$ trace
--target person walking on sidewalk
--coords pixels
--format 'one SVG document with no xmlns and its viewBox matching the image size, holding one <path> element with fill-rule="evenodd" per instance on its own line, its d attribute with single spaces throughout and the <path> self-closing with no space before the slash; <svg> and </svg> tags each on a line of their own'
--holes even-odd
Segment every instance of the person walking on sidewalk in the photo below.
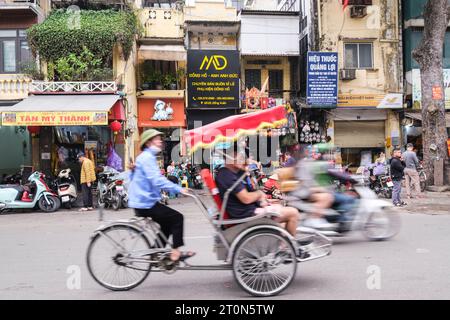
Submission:
<svg viewBox="0 0 450 320">
<path fill-rule="evenodd" d="M 401 200 L 401 185 L 404 174 L 405 164 L 402 160 L 402 156 L 401 151 L 398 147 L 393 150 L 393 156 L 390 162 L 391 177 L 394 185 L 392 195 L 392 201 L 395 206 L 403 206 L 407 204 Z"/>
<path fill-rule="evenodd" d="M 407 196 L 410 200 L 412 198 L 411 187 L 411 183 L 415 191 L 415 197 L 422 197 L 422 194 L 420 186 L 420 178 L 417 169 L 419 165 L 419 161 L 416 154 L 413 150 L 414 150 L 414 145 L 411 143 L 407 143 L 407 151 L 403 153 L 403 158 L 405 162 L 406 166 L 404 171 L 406 183 L 406 190 Z"/>
<path fill-rule="evenodd" d="M 80 152 L 77 156 L 78 160 L 81 164 L 81 168 L 80 181 L 82 189 L 83 207 L 78 211 L 89 211 L 93 210 L 93 202 L 92 189 L 92 185 L 96 180 L 95 170 L 93 162 L 85 156 L 84 152 Z"/>
</svg>

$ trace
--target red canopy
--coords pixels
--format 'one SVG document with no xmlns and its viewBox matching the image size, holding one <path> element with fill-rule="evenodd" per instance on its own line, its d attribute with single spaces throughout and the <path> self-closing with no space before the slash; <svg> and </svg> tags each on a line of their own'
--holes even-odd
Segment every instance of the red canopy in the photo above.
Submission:
<svg viewBox="0 0 450 320">
<path fill-rule="evenodd" d="M 200 148 L 211 148 L 217 143 L 237 140 L 241 136 L 254 134 L 263 129 L 280 127 L 287 123 L 285 106 L 279 106 L 267 110 L 246 114 L 231 116 L 201 127 L 186 131 L 184 135 L 185 142 L 190 148 L 192 153 Z"/>
</svg>

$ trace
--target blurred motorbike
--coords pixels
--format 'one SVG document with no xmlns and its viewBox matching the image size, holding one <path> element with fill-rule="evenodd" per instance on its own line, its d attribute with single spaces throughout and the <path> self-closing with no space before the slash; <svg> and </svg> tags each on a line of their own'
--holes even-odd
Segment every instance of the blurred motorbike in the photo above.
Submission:
<svg viewBox="0 0 450 320">
<path fill-rule="evenodd" d="M 301 225 L 298 227 L 299 231 L 312 233 L 317 232 L 327 236 L 344 236 L 353 231 L 361 231 L 369 240 L 378 241 L 390 239 L 398 233 L 400 228 L 400 219 L 398 214 L 392 203 L 378 198 L 374 191 L 362 184 L 360 179 L 356 176 L 350 176 L 342 183 L 351 182 L 353 191 L 354 201 L 352 209 L 346 212 L 339 211 L 337 207 L 333 207 L 327 210 L 324 217 L 332 226 L 327 229 L 315 229 Z M 285 194 L 284 198 L 286 205 L 297 208 L 304 217 L 300 221 L 305 221 L 308 216 L 315 212 L 315 208 L 313 204 L 304 199 L 300 198 L 295 195 L 295 190 L 299 187 L 299 182 L 295 180 L 292 173 L 289 175 L 279 173 L 281 191 Z"/>
</svg>

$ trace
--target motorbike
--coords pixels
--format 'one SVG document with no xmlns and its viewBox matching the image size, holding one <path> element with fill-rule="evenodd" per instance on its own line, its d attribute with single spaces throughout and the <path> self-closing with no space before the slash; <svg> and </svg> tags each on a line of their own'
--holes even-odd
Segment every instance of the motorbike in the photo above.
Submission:
<svg viewBox="0 0 450 320">
<path fill-rule="evenodd" d="M 1 184 L 21 184 L 22 177 L 22 173 L 20 172 L 16 172 L 16 173 L 8 175 L 4 175 L 2 180 Z"/>
<path fill-rule="evenodd" d="M 56 191 L 62 203 L 65 208 L 70 209 L 77 200 L 77 185 L 75 177 L 71 173 L 71 169 L 65 169 L 61 170 L 55 182 L 56 187 Z"/>
<path fill-rule="evenodd" d="M 352 209 L 347 212 L 341 212 L 335 207 L 328 209 L 324 217 L 333 227 L 326 229 L 314 229 L 300 225 L 299 228 L 302 232 L 310 231 L 311 232 L 318 232 L 326 236 L 335 237 L 340 237 L 345 236 L 352 231 L 361 231 L 369 240 L 376 241 L 388 240 L 393 237 L 399 232 L 400 226 L 400 218 L 392 203 L 378 198 L 375 192 L 368 187 L 360 183 L 358 177 L 352 176 L 354 203 Z M 305 221 L 308 215 L 314 212 L 314 205 L 302 199 L 296 197 L 290 192 L 286 194 L 285 199 L 287 205 L 297 208 L 303 216 L 301 221 Z"/>
<path fill-rule="evenodd" d="M 110 167 L 105 166 L 102 172 L 100 172 L 97 184 L 97 201 L 99 206 L 111 207 L 112 209 L 117 210 L 123 206 L 127 200 L 126 192 L 124 186 L 124 179 L 120 177 L 120 173 L 116 170 Z"/>
<path fill-rule="evenodd" d="M 38 172 L 33 172 L 28 179 L 28 183 L 25 185 L 0 185 L 0 212 L 4 212 L 16 209 L 33 209 L 36 207 L 45 212 L 53 212 L 59 209 L 61 205 L 61 202 L 57 195 L 48 186 L 45 181 L 45 174 Z"/>
<path fill-rule="evenodd" d="M 195 189 L 202 189 L 202 180 L 200 175 L 196 167 L 195 166 L 191 166 L 189 170 L 189 173 L 191 180 L 192 187 Z"/>
<path fill-rule="evenodd" d="M 418 165 L 417 170 L 419 175 L 421 192 L 425 192 L 427 184 L 427 176 L 425 170 L 423 166 L 423 162 L 420 162 L 419 167 Z"/>
</svg>

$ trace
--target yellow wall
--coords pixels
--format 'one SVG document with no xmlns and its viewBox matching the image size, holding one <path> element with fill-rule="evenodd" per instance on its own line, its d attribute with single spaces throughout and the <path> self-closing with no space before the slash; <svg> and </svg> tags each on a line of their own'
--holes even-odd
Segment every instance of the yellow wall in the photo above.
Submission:
<svg viewBox="0 0 450 320">
<path fill-rule="evenodd" d="M 126 61 L 123 59 L 120 53 L 120 49 L 117 45 L 114 49 L 113 60 L 113 69 L 115 78 L 117 83 L 126 85 L 123 90 L 126 94 L 126 98 L 128 102 L 126 113 L 127 120 L 134 118 L 137 125 L 137 108 L 136 85 L 136 69 L 137 57 L 136 44 L 135 44 L 128 60 Z M 124 163 L 126 167 L 129 163 L 129 159 L 130 157 L 134 159 L 134 141 L 139 141 L 139 134 L 136 126 L 134 134 L 125 140 L 125 155 Z M 130 123 L 125 125 L 130 125 Z"/>
<path fill-rule="evenodd" d="M 144 38 L 184 38 L 184 32 L 182 27 L 184 21 L 183 14 L 181 11 L 173 9 L 151 8 L 146 8 L 139 11 L 138 17 L 144 29 Z M 155 18 L 151 18 L 151 13 L 155 15 Z M 168 19 L 167 13 L 170 13 L 170 19 Z"/>
<path fill-rule="evenodd" d="M 344 42 L 368 42 L 373 43 L 373 53 L 374 67 L 370 70 L 356 70 L 356 80 L 346 81 L 340 80 L 339 87 L 339 94 L 375 94 L 402 92 L 400 59 L 401 53 L 399 49 L 398 28 L 398 0 L 373 0 L 373 5 L 367 7 L 367 16 L 363 18 L 350 18 L 350 5 L 343 13 L 340 1 L 330 0 L 316 0 L 321 3 L 320 8 L 320 23 L 321 51 L 337 51 L 339 55 L 339 68 L 344 69 Z"/>
<path fill-rule="evenodd" d="M 226 7 L 223 0 L 196 0 L 195 4 L 191 4 L 192 0 L 187 2 L 184 8 L 184 12 L 185 20 L 194 21 L 237 21 L 237 10 L 233 7 Z"/>
<path fill-rule="evenodd" d="M 261 69 L 261 86 L 264 83 L 269 75 L 269 70 L 283 70 L 283 90 L 290 90 L 291 86 L 291 82 L 290 65 L 289 61 L 287 57 L 263 57 L 254 56 L 250 57 L 243 57 L 241 63 L 241 78 L 244 84 L 245 82 L 245 69 Z M 280 61 L 280 64 L 266 65 L 248 64 L 247 62 L 254 60 L 275 60 Z M 283 98 L 287 101 L 289 101 L 290 95 L 288 92 L 284 92 Z"/>
</svg>

